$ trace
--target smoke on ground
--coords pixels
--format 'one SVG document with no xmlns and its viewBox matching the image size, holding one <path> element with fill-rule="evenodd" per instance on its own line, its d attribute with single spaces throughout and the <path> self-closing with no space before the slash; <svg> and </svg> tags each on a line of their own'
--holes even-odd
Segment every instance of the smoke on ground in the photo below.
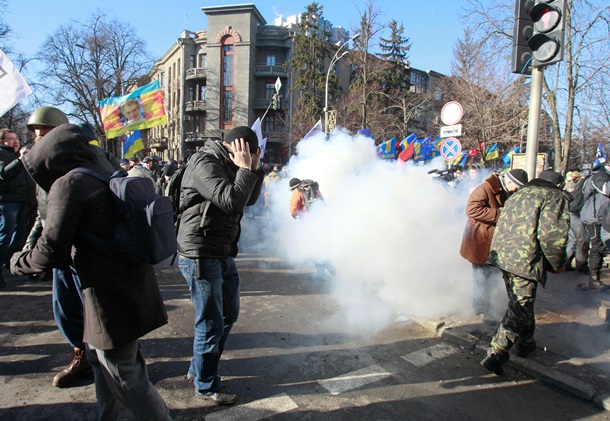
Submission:
<svg viewBox="0 0 610 421">
<path fill-rule="evenodd" d="M 428 173 L 431 168 L 443 168 L 443 161 L 439 158 L 425 166 L 409 163 L 400 170 L 395 162 L 378 159 L 372 139 L 360 135 L 352 136 L 345 131 L 335 130 L 327 142 L 322 133 L 298 143 L 297 152 L 285 167 L 287 177 L 269 187 L 269 215 L 272 227 L 267 233 L 264 249 L 287 260 L 296 266 L 309 262 L 314 263 L 331 262 L 336 270 L 336 276 L 326 273 L 326 280 L 338 304 L 340 318 L 357 332 L 367 332 L 379 330 L 395 319 L 397 314 L 418 317 L 472 313 L 472 266 L 458 254 L 466 219 L 464 209 L 469 193 L 447 187 L 446 183 Z M 315 205 L 308 217 L 295 220 L 289 214 L 290 189 L 288 183 L 292 177 L 316 180 L 327 203 Z"/>
</svg>

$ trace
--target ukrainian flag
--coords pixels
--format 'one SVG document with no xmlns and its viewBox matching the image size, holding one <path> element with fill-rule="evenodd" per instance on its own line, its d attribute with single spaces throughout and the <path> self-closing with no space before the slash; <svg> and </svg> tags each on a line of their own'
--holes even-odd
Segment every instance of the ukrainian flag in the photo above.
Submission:
<svg viewBox="0 0 610 421">
<path fill-rule="evenodd" d="M 144 147 L 141 132 L 140 130 L 136 130 L 129 135 L 126 139 L 123 146 L 123 157 L 134 157 L 135 153 L 145 148 Z"/>
</svg>

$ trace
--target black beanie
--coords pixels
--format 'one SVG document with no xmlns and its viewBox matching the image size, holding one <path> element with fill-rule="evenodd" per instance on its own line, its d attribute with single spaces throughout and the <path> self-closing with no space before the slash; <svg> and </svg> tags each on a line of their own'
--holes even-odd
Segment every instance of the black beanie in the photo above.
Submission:
<svg viewBox="0 0 610 421">
<path fill-rule="evenodd" d="M 556 185 L 562 185 L 564 182 L 564 178 L 558 173 L 552 170 L 544 170 L 539 174 L 538 178 L 548 181 L 553 184 Z"/>
<path fill-rule="evenodd" d="M 225 137 L 224 141 L 231 144 L 234 140 L 242 138 L 248 143 L 250 152 L 251 154 L 255 154 L 258 149 L 258 138 L 256 134 L 253 130 L 246 126 L 237 126 L 228 132 Z"/>
<path fill-rule="evenodd" d="M 528 182 L 528 175 L 526 171 L 522 169 L 513 169 L 506 173 L 506 174 L 509 180 L 511 181 L 520 187 L 524 185 L 524 184 Z"/>
</svg>

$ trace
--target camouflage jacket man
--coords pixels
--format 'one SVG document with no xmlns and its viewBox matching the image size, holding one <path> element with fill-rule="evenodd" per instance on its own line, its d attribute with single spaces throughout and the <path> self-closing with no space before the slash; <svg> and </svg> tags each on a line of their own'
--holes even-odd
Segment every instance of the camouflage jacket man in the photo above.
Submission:
<svg viewBox="0 0 610 421">
<path fill-rule="evenodd" d="M 502 270 L 539 283 L 544 286 L 546 282 L 547 270 L 556 271 L 564 267 L 567 259 L 566 248 L 569 232 L 569 194 L 546 180 L 534 179 L 525 185 L 507 200 L 498 220 L 491 245 L 488 264 L 498 267 Z"/>
</svg>

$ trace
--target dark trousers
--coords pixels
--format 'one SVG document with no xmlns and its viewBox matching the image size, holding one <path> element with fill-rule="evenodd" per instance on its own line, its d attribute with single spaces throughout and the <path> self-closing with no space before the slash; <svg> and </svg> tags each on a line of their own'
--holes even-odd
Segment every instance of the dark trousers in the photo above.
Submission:
<svg viewBox="0 0 610 421">
<path fill-rule="evenodd" d="M 601 224 L 585 224 L 585 228 L 589 239 L 589 270 L 590 278 L 597 280 L 599 280 L 599 278 L 602 266 L 603 260 L 606 254 L 606 248 L 601 236 Z"/>
<path fill-rule="evenodd" d="M 535 319 L 534 306 L 537 288 L 537 282 L 520 277 L 508 272 L 502 271 L 509 300 L 508 304 L 508 308 L 503 318 L 492 339 L 488 352 L 494 352 L 507 358 L 509 349 L 517 342 L 525 344 L 532 342 L 535 330 Z"/>
</svg>

